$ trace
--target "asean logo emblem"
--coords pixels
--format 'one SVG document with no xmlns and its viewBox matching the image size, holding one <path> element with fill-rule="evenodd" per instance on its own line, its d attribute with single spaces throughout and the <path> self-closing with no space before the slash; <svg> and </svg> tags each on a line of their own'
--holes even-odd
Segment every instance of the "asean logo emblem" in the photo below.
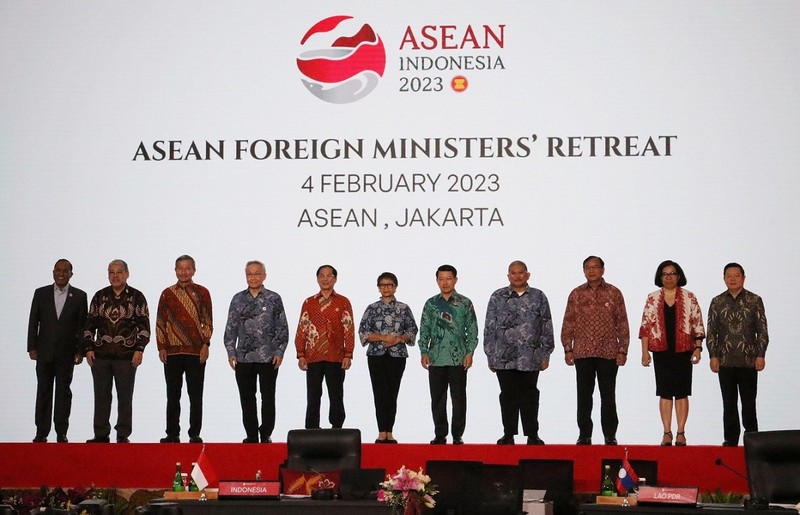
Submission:
<svg viewBox="0 0 800 515">
<path fill-rule="evenodd" d="M 308 91 L 321 100 L 336 104 L 345 104 L 357 101 L 371 93 L 377 86 L 385 70 L 386 56 L 383 42 L 370 25 L 365 23 L 357 31 L 353 22 L 344 23 L 353 17 L 342 15 L 323 19 L 310 28 L 301 40 L 301 45 L 304 49 L 297 59 L 297 67 L 304 77 L 300 79 Z"/>
</svg>

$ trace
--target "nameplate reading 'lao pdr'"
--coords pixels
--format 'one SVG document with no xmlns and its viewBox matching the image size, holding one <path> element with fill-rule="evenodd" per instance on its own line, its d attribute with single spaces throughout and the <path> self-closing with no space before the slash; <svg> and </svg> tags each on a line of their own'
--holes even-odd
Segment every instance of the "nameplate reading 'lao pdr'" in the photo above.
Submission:
<svg viewBox="0 0 800 515">
<path fill-rule="evenodd" d="M 638 504 L 646 504 L 650 505 L 657 504 L 682 505 L 696 505 L 698 494 L 698 487 L 669 487 L 647 486 L 641 486 L 638 491 L 637 500 Z"/>
<path fill-rule="evenodd" d="M 243 481 L 221 480 L 219 484 L 219 498 L 260 499 L 277 499 L 280 495 L 280 485 L 278 481 Z"/>
</svg>

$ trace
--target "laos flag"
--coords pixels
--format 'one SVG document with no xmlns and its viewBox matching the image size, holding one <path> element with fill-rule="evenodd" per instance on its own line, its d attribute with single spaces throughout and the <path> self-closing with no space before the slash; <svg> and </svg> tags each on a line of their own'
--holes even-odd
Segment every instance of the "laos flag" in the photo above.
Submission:
<svg viewBox="0 0 800 515">
<path fill-rule="evenodd" d="M 622 462 L 616 481 L 616 487 L 620 495 L 626 495 L 628 491 L 638 483 L 639 479 L 637 475 L 626 457 Z"/>
</svg>

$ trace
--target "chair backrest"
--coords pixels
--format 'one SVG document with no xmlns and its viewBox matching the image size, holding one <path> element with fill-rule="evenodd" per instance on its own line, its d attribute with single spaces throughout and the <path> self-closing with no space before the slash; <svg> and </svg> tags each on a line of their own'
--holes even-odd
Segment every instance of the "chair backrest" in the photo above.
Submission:
<svg viewBox="0 0 800 515">
<path fill-rule="evenodd" d="M 751 498 L 758 498 L 777 503 L 795 503 L 800 501 L 800 430 L 781 430 L 777 431 L 748 432 L 744 434 L 745 459 Z"/>
<path fill-rule="evenodd" d="M 439 492 L 434 498 L 436 502 L 435 507 L 431 510 L 434 515 L 444 514 L 451 515 L 480 515 L 480 477 L 483 464 L 479 461 L 439 460 L 430 460 L 426 462 L 425 472 L 431 479 L 431 483 L 438 487 Z"/>
<path fill-rule="evenodd" d="M 479 512 L 483 515 L 516 515 L 520 512 L 522 505 L 522 495 L 520 487 L 520 478 L 518 465 L 484 464 L 481 469 L 480 487 L 481 491 L 481 504 Z"/>
<path fill-rule="evenodd" d="M 557 515 L 574 512 L 574 501 L 573 497 L 574 483 L 574 462 L 570 460 L 544 459 L 519 459 L 520 485 L 521 490 L 529 489 L 546 490 L 545 500 L 552 501 L 554 506 L 554 513 Z"/>
<path fill-rule="evenodd" d="M 646 486 L 654 486 L 658 484 L 657 476 L 658 470 L 658 462 L 654 460 L 628 460 L 639 479 L 644 478 Z M 601 470 L 604 470 L 605 465 L 610 465 L 613 480 L 615 478 L 622 464 L 622 459 L 602 459 Z M 598 483 L 598 491 L 600 491 L 600 486 Z"/>
<path fill-rule="evenodd" d="M 296 470 L 326 471 L 361 468 L 361 434 L 359 429 L 296 429 L 288 431 L 287 438 L 287 450 L 288 454 L 286 465 L 288 469 Z"/>
<path fill-rule="evenodd" d="M 340 476 L 340 496 L 342 500 L 376 499 L 378 491 L 380 488 L 380 483 L 386 480 L 386 470 L 383 468 L 370 468 L 366 469 L 342 469 Z"/>
</svg>

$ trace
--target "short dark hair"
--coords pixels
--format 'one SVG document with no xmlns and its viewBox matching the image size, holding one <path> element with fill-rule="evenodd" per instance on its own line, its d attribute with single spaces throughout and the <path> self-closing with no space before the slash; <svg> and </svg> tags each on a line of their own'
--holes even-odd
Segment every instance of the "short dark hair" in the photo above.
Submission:
<svg viewBox="0 0 800 515">
<path fill-rule="evenodd" d="M 186 254 L 179 256 L 175 261 L 175 265 L 177 268 L 178 263 L 181 261 L 191 261 L 193 270 L 194 269 L 196 269 L 196 266 L 194 258 L 193 258 L 187 254 Z"/>
<path fill-rule="evenodd" d="M 380 286 L 380 284 L 383 279 L 387 279 L 393 282 L 393 283 L 396 287 L 398 285 L 398 281 L 396 275 L 390 272 L 383 272 L 378 276 L 377 281 L 377 285 Z"/>
<path fill-rule="evenodd" d="M 527 266 L 523 261 L 519 260 L 514 260 L 509 264 L 508 268 L 509 272 L 512 266 L 518 265 L 523 267 L 525 272 L 529 271 L 528 270 Z"/>
<path fill-rule="evenodd" d="M 723 275 L 726 273 L 729 268 L 738 268 L 741 272 L 742 276 L 745 277 L 746 275 L 742 266 L 739 264 L 735 262 L 731 262 L 731 263 L 726 264 L 723 271 Z"/>
<path fill-rule="evenodd" d="M 333 266 L 328 264 L 325 264 L 320 266 L 317 270 L 316 274 L 317 278 L 320 274 L 322 269 L 325 268 L 330 268 L 335 279 L 336 278 L 338 277 L 338 271 Z"/>
<path fill-rule="evenodd" d="M 457 271 L 455 267 L 451 265 L 447 264 L 443 264 L 437 268 L 436 275 L 437 279 L 440 272 L 451 272 L 455 278 L 456 276 L 457 278 Z"/>
<path fill-rule="evenodd" d="M 677 286 L 681 287 L 687 285 L 687 280 L 683 271 L 679 264 L 675 262 L 670 260 L 666 260 L 659 265 L 656 272 L 654 282 L 657 287 L 663 287 L 663 283 L 661 277 L 662 272 L 665 267 L 669 266 L 673 266 L 678 274 L 678 279 Z"/>
<path fill-rule="evenodd" d="M 54 265 L 54 269 L 60 262 L 65 262 L 68 264 L 70 272 L 74 271 L 73 270 L 73 266 L 69 260 L 65 258 L 61 258 L 57 260 Z"/>
<path fill-rule="evenodd" d="M 603 259 L 597 256 L 591 255 L 584 259 L 583 264 L 582 266 L 585 268 L 588 262 L 594 259 L 595 260 L 599 261 L 601 267 L 604 268 L 604 263 Z"/>
</svg>

